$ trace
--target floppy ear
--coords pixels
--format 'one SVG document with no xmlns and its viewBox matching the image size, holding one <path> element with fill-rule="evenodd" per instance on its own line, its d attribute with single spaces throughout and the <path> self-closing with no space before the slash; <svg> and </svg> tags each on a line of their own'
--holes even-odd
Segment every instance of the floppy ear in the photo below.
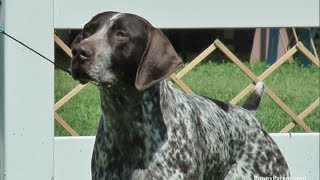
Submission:
<svg viewBox="0 0 320 180">
<path fill-rule="evenodd" d="M 171 75 L 179 66 L 182 62 L 181 58 L 179 57 L 169 41 L 166 37 L 161 31 L 157 29 L 152 27 L 149 31 L 147 48 L 141 61 L 136 74 L 135 87 L 136 85 L 137 90 L 141 91 L 146 89 Z"/>
<path fill-rule="evenodd" d="M 77 44 L 82 41 L 83 35 L 81 31 L 74 40 L 71 45 L 71 49 L 72 48 Z"/>
</svg>

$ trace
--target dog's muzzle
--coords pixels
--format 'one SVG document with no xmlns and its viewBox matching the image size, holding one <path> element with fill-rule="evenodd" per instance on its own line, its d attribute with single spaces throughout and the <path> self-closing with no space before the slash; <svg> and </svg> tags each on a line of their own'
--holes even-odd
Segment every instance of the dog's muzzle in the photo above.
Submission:
<svg viewBox="0 0 320 180">
<path fill-rule="evenodd" d="M 90 63 L 90 59 L 92 58 L 93 52 L 87 45 L 79 43 L 79 44 L 72 48 L 72 54 L 73 54 L 71 66 L 71 74 L 74 79 L 79 81 L 82 84 L 84 84 L 91 80 L 90 76 L 87 73 L 88 69 L 89 71 Z"/>
</svg>

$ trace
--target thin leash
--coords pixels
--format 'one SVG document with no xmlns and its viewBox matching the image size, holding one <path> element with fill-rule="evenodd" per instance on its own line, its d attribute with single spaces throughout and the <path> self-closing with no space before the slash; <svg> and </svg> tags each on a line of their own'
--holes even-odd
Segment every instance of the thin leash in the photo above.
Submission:
<svg viewBox="0 0 320 180">
<path fill-rule="evenodd" d="M 18 43 L 26 48 L 30 50 L 41 57 L 54 65 L 70 75 L 71 75 L 71 73 L 69 69 L 67 69 L 56 63 L 47 57 L 40 53 L 24 43 L 10 35 L 11 34 L 6 33 L 2 27 L 0 27 L 0 33 L 1 33 Z M 89 82 L 92 84 L 97 86 L 99 85 L 92 82 Z"/>
</svg>

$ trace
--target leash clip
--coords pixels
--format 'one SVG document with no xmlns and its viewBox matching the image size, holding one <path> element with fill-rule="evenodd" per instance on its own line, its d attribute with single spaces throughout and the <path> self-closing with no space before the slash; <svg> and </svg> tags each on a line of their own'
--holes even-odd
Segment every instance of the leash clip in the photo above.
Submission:
<svg viewBox="0 0 320 180">
<path fill-rule="evenodd" d="M 0 33 L 4 33 L 3 34 L 5 33 L 4 28 L 3 29 L 0 25 Z"/>
</svg>

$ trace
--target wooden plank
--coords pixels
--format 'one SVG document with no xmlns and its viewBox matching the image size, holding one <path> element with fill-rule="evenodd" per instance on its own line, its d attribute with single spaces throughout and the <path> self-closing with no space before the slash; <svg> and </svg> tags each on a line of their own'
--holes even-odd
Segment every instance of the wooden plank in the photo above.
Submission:
<svg viewBox="0 0 320 180">
<path fill-rule="evenodd" d="M 250 57 L 250 64 L 252 64 L 263 60 L 266 59 L 267 46 L 267 42 L 269 34 L 269 28 L 255 28 L 254 38 L 253 41 Z"/>
<path fill-rule="evenodd" d="M 298 49 L 306 56 L 309 58 L 307 59 L 310 59 L 315 65 L 319 67 L 319 60 L 306 48 L 304 46 L 300 41 L 297 45 Z"/>
<path fill-rule="evenodd" d="M 67 102 L 72 98 L 78 93 L 85 87 L 86 87 L 87 84 L 84 85 L 80 84 L 77 86 L 66 95 L 61 99 L 54 105 L 54 110 L 56 111 Z"/>
<path fill-rule="evenodd" d="M 259 76 L 259 79 L 262 81 L 263 80 L 279 67 L 289 58 L 295 53 L 297 52 L 297 49 L 295 45 L 294 47 L 293 47 L 285 54 L 281 57 L 271 66 Z"/>
<path fill-rule="evenodd" d="M 262 81 L 279 67 L 290 57 L 296 52 L 297 52 L 296 46 L 295 46 L 292 48 L 271 66 L 265 71 L 257 78 L 260 81 Z M 251 83 L 240 93 L 233 99 L 229 102 L 232 104 L 236 104 L 239 101 L 250 92 L 253 88 L 254 87 L 252 83 Z"/>
<path fill-rule="evenodd" d="M 297 116 L 286 104 L 282 102 L 280 98 L 279 98 L 267 87 L 265 87 L 266 92 L 269 96 L 275 103 L 279 105 L 279 107 L 283 109 L 289 116 L 307 132 L 312 132 L 312 130 Z"/>
<path fill-rule="evenodd" d="M 292 28 L 292 32 L 293 32 L 296 43 L 300 42 L 299 41 L 295 28 Z"/>
<path fill-rule="evenodd" d="M 231 104 L 235 104 L 237 103 L 245 96 L 250 92 L 253 90 L 254 86 L 252 83 L 250 84 L 241 92 L 234 98 L 230 101 Z"/>
<path fill-rule="evenodd" d="M 320 105 L 320 98 L 319 98 L 307 108 L 298 116 L 302 119 L 304 118 L 309 114 Z"/>
<path fill-rule="evenodd" d="M 79 136 L 74 129 L 71 128 L 62 118 L 56 111 L 54 114 L 54 117 L 59 124 L 71 135 L 74 136 Z"/>
<path fill-rule="evenodd" d="M 286 31 L 286 29 L 285 28 L 281 28 L 279 31 L 282 45 L 285 50 L 286 54 L 288 51 L 288 49 L 286 44 L 287 44 L 285 41 L 285 40 L 282 30 Z"/>
<path fill-rule="evenodd" d="M 172 77 L 170 78 L 174 80 L 173 81 L 179 85 L 179 87 L 183 88 L 181 89 L 184 90 L 187 94 L 191 94 L 193 93 L 191 89 L 180 79 L 178 78 L 176 74 L 173 73 L 170 77 Z"/>
<path fill-rule="evenodd" d="M 187 73 L 194 67 L 199 63 L 212 52 L 216 49 L 215 43 L 212 43 L 211 45 L 200 54 L 185 67 L 177 74 L 177 78 L 181 79 L 181 77 L 182 77 Z"/>
<path fill-rule="evenodd" d="M 259 81 L 255 75 L 238 59 L 232 52 L 217 39 L 217 40 L 214 41 L 214 42 L 218 48 L 236 64 L 238 65 L 243 72 L 245 72 L 246 75 L 256 83 L 259 82 Z"/>
<path fill-rule="evenodd" d="M 284 49 L 285 49 L 285 53 L 289 52 L 288 51 L 288 49 L 291 49 L 289 43 L 288 35 L 287 33 L 287 29 L 285 28 L 281 28 L 279 32 L 280 32 L 281 41 Z M 293 60 L 293 58 L 291 57 L 287 60 L 290 62 L 294 61 Z"/>
<path fill-rule="evenodd" d="M 318 55 L 318 53 L 317 53 L 313 39 L 311 39 L 311 45 L 315 56 L 318 61 L 320 61 Z"/>
<path fill-rule="evenodd" d="M 319 98 L 307 108 L 298 116 L 301 120 L 303 119 L 315 109 L 320 105 L 320 98 Z M 287 133 L 297 124 L 294 120 L 293 122 L 291 122 L 284 128 L 279 132 L 281 133 Z"/>
<path fill-rule="evenodd" d="M 71 49 L 55 34 L 54 35 L 54 40 L 57 45 L 70 57 L 72 57 Z"/>
</svg>

